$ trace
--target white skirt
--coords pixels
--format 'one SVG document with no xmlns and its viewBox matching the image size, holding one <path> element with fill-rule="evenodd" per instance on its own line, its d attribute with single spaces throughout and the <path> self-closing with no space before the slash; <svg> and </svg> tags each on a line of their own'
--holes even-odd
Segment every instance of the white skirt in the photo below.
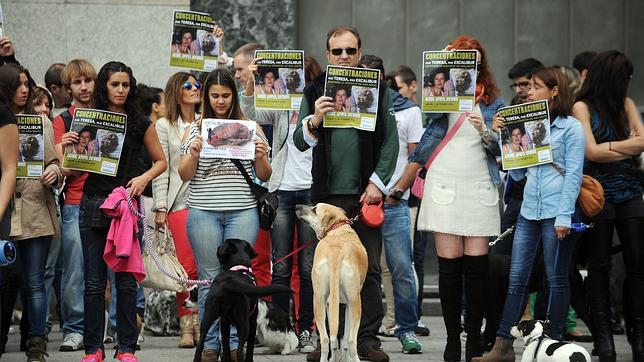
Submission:
<svg viewBox="0 0 644 362">
<path fill-rule="evenodd" d="M 420 207 L 418 223 L 418 229 L 462 236 L 494 236 L 500 233 L 500 224 L 499 195 L 497 189 L 492 182 L 486 163 L 486 153 L 477 130 L 467 120 L 432 163 L 427 174 L 424 190 L 424 195 Z M 451 114 L 449 120 L 449 128 L 453 127 L 460 114 Z"/>
</svg>

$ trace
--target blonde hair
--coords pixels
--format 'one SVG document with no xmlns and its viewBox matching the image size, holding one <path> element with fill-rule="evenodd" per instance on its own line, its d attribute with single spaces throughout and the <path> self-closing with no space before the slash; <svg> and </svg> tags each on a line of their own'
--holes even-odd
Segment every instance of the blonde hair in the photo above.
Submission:
<svg viewBox="0 0 644 362">
<path fill-rule="evenodd" d="M 62 85 L 68 88 L 71 83 L 72 77 L 83 76 L 90 79 L 95 80 L 97 79 L 97 73 L 95 69 L 89 61 L 82 59 L 73 59 L 64 67 L 62 71 L 60 76 Z"/>
</svg>

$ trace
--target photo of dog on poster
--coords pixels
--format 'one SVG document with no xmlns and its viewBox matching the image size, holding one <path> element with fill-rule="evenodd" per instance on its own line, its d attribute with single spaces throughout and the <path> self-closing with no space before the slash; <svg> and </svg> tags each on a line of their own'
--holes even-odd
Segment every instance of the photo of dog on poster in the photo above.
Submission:
<svg viewBox="0 0 644 362">
<path fill-rule="evenodd" d="M 20 134 L 20 138 L 19 159 L 20 162 L 39 162 L 44 160 L 44 142 L 43 135 L 39 134 Z"/>
<path fill-rule="evenodd" d="M 120 158 L 123 143 L 124 135 L 120 133 L 113 132 L 108 130 L 98 129 L 97 131 L 96 140 L 98 145 L 99 151 L 99 156 L 116 160 Z"/>
</svg>

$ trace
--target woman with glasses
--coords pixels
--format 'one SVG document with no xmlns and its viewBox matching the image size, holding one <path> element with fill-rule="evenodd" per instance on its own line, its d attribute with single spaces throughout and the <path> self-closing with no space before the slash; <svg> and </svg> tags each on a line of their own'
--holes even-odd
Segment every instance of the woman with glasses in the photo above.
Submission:
<svg viewBox="0 0 644 362">
<path fill-rule="evenodd" d="M 158 228 L 163 229 L 168 226 L 174 241 L 178 259 L 188 274 L 189 278 L 196 279 L 197 275 L 197 270 L 187 233 L 186 224 L 188 216 L 187 196 L 189 183 L 182 181 L 179 175 L 179 168 L 182 140 L 192 122 L 200 118 L 195 109 L 200 101 L 201 83 L 191 74 L 184 72 L 177 72 L 169 78 L 166 85 L 164 95 L 167 117 L 158 119 L 155 125 L 168 167 L 162 174 L 153 181 L 153 209 L 156 213 L 155 221 Z M 189 293 L 177 293 L 177 305 L 180 322 L 180 335 L 179 348 L 192 348 L 199 341 L 199 324 L 196 311 L 193 312 L 183 306 L 184 302 L 188 297 Z"/>
<path fill-rule="evenodd" d="M 154 127 L 146 116 L 142 113 L 137 104 L 138 94 L 136 83 L 131 68 L 120 62 L 111 61 L 105 64 L 98 73 L 93 94 L 94 107 L 98 109 L 127 115 L 127 125 L 117 172 L 115 177 L 89 172 L 84 186 L 79 213 L 80 229 L 83 251 L 85 284 L 84 301 L 84 339 L 85 355 L 80 361 L 85 362 L 102 362 L 104 358 L 103 336 L 105 325 L 105 292 L 107 277 L 107 265 L 103 257 L 111 221 L 99 208 L 114 189 L 120 187 L 125 187 L 133 198 L 140 196 L 148 184 L 166 169 L 166 162 Z M 117 320 L 118 352 L 115 358 L 120 361 L 135 362 L 139 359 L 134 355 L 137 341 L 137 285 L 134 275 L 129 272 L 115 272 L 115 284 L 117 292 Z M 144 146 L 148 150 L 154 166 L 144 172 L 136 165 Z"/>
<path fill-rule="evenodd" d="M 596 178 L 603 186 L 605 198 L 604 210 L 594 218 L 595 227 L 588 232 L 588 276 L 585 282 L 588 290 L 594 347 L 599 356 L 599 361 L 616 361 L 616 355 L 611 326 L 610 298 L 608 294 L 613 234 L 616 230 L 621 243 L 626 275 L 623 287 L 624 297 L 624 312 L 627 335 L 632 349 L 633 361 L 642 362 L 644 357 L 644 204 L 642 197 L 644 177 L 640 168 L 639 156 L 644 150 L 644 127 L 635 103 L 626 96 L 634 68 L 632 63 L 626 55 L 615 50 L 610 50 L 597 55 L 590 64 L 587 75 L 577 96 L 572 113 L 583 125 L 586 141 L 584 172 Z"/>
</svg>

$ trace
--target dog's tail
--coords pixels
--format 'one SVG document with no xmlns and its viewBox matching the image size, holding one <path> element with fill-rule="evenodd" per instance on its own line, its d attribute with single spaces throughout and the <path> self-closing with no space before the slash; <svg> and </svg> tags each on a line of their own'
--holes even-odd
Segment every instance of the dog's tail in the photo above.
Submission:
<svg viewBox="0 0 644 362">
<path fill-rule="evenodd" d="M 240 293 L 252 297 L 262 297 L 274 294 L 283 293 L 291 293 L 293 292 L 289 287 L 280 285 L 257 286 L 240 282 L 238 283 L 232 283 L 228 286 L 224 290 L 235 293 Z"/>
</svg>

